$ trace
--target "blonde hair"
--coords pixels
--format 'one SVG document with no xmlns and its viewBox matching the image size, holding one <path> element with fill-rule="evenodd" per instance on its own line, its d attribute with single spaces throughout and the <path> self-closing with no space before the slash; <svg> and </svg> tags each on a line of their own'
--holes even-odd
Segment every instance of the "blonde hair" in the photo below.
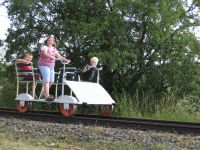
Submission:
<svg viewBox="0 0 200 150">
<path fill-rule="evenodd" d="M 90 60 L 90 62 L 95 62 L 95 65 L 97 65 L 99 60 L 97 57 L 92 57 Z"/>
</svg>

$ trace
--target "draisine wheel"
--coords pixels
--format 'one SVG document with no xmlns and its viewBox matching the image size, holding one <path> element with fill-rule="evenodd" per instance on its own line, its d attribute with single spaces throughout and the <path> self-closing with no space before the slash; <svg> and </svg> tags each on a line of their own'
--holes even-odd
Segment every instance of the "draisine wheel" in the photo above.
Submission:
<svg viewBox="0 0 200 150">
<path fill-rule="evenodd" d="M 99 111 L 101 116 L 107 116 L 111 115 L 113 107 L 112 105 L 102 105 L 104 106 L 100 106 Z"/>
<path fill-rule="evenodd" d="M 23 113 L 27 111 L 28 109 L 28 102 L 26 101 L 24 102 L 24 106 L 20 106 L 20 100 L 16 101 L 16 106 L 18 110 L 18 111 Z"/>
<path fill-rule="evenodd" d="M 59 104 L 59 109 L 62 114 L 67 117 L 74 115 L 76 111 L 77 107 L 77 105 L 71 104 L 65 104 L 68 105 L 68 109 L 67 107 L 66 109 L 64 103 L 61 104 Z"/>
</svg>

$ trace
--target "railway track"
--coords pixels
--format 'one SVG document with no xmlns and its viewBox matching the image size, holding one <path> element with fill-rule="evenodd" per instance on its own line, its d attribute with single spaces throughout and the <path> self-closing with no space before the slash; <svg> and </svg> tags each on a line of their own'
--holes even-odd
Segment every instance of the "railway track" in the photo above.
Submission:
<svg viewBox="0 0 200 150">
<path fill-rule="evenodd" d="M 0 108 L 0 116 L 9 117 L 13 117 L 21 119 L 35 120 L 40 121 L 44 121 L 62 123 L 69 123 L 80 124 L 91 125 L 102 126 L 111 127 L 128 128 L 142 130 L 151 130 L 162 131 L 173 132 L 181 134 L 187 134 L 200 135 L 200 123 L 190 122 L 169 121 L 163 120 L 142 119 L 136 118 L 114 117 L 113 116 L 109 117 L 102 117 L 98 115 L 94 115 L 76 114 L 75 116 L 67 118 L 67 117 L 62 116 L 59 112 L 37 111 L 29 111 L 25 113 L 20 113 L 16 110 L 18 109 L 10 108 Z"/>
</svg>

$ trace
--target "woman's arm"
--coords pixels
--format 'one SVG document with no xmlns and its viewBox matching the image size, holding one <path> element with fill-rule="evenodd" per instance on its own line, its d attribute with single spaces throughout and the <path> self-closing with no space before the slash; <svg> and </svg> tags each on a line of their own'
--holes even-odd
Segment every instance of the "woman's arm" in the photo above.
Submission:
<svg viewBox="0 0 200 150">
<path fill-rule="evenodd" d="M 60 60 L 64 61 L 65 62 L 70 62 L 70 60 L 62 56 L 58 53 L 57 54 L 57 59 Z"/>
</svg>

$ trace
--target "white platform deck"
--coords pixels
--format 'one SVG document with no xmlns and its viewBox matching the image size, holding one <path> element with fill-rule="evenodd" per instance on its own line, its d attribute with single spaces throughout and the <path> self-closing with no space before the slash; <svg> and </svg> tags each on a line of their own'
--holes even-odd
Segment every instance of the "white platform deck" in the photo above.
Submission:
<svg viewBox="0 0 200 150">
<path fill-rule="evenodd" d="M 18 95 L 15 99 L 15 100 L 26 101 L 38 102 L 57 103 L 62 103 L 81 104 L 86 104 L 91 105 L 89 104 L 100 105 L 111 105 L 115 104 L 115 102 L 107 92 L 101 85 L 97 83 L 85 82 L 69 81 L 65 81 L 64 84 L 68 86 L 73 92 L 75 96 L 76 97 L 65 95 L 58 96 L 58 98 L 51 102 L 47 101 L 44 100 L 46 99 L 34 99 L 30 94 L 22 93 Z"/>
<path fill-rule="evenodd" d="M 80 104 L 84 103 L 89 104 L 101 104 L 110 105 L 115 104 L 115 102 L 107 92 L 101 85 L 97 83 L 87 82 L 86 82 L 68 81 L 65 81 L 65 84 L 68 85 L 75 95 L 77 99 Z"/>
</svg>

